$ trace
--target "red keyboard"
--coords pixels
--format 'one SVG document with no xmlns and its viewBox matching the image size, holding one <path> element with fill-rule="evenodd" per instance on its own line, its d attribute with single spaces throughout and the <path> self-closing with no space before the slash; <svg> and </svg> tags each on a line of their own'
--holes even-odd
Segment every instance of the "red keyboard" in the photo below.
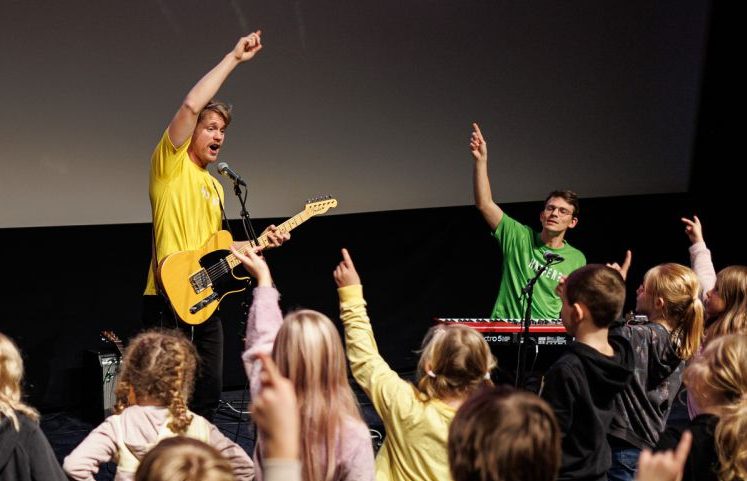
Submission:
<svg viewBox="0 0 747 481">
<path fill-rule="evenodd" d="M 489 344 L 519 344 L 523 327 L 521 320 L 481 319 L 455 318 L 436 318 L 437 322 L 445 324 L 462 324 L 481 332 Z M 529 329 L 529 335 L 539 345 L 566 345 L 573 341 L 573 337 L 567 334 L 566 329 L 559 320 L 554 319 L 548 320 L 532 320 Z"/>
</svg>

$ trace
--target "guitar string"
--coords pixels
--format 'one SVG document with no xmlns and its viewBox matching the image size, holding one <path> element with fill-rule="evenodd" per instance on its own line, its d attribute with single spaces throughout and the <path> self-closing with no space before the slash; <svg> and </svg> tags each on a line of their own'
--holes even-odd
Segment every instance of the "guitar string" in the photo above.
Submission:
<svg viewBox="0 0 747 481">
<path fill-rule="evenodd" d="M 230 272 L 232 268 L 227 260 L 230 256 L 236 257 L 231 253 L 220 261 L 204 269 L 210 280 L 212 281 Z M 288 232 L 294 227 L 291 227 L 298 217 L 301 222 L 295 224 L 298 225 L 308 219 L 301 219 L 303 213 L 299 213 L 281 224 L 278 228 L 278 230 L 283 233 Z M 262 245 L 263 243 L 258 239 L 257 245 Z M 251 241 L 249 245 L 254 245 Z"/>
</svg>

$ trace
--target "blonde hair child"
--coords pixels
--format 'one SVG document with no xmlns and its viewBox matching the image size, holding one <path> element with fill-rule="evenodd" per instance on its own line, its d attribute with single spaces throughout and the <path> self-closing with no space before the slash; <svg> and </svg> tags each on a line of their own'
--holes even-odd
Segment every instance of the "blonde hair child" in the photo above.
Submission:
<svg viewBox="0 0 747 481">
<path fill-rule="evenodd" d="M 379 354 L 363 296 L 360 278 L 346 249 L 342 249 L 343 259 L 334 271 L 334 278 L 338 287 L 341 317 L 345 330 L 347 355 L 353 376 L 371 400 L 386 428 L 386 437 L 376 459 L 376 480 L 441 480 L 450 479 L 447 450 L 448 430 L 457 409 L 478 387 L 492 384 L 488 375 L 495 365 L 495 361 L 486 342 L 478 332 L 465 326 L 453 325 L 432 329 L 425 340 L 418 367 L 418 378 L 416 386 L 400 378 Z"/>
<path fill-rule="evenodd" d="M 612 449 L 612 466 L 608 474 L 610 481 L 632 480 L 635 474 L 635 463 L 643 448 L 654 448 L 666 426 L 666 421 L 681 385 L 685 363 L 698 352 L 703 334 L 704 308 L 699 296 L 700 287 L 696 274 L 688 267 L 673 262 L 652 267 L 645 275 L 642 284 L 637 290 L 636 311 L 647 316 L 648 322 L 641 324 L 630 324 L 613 328 L 610 335 L 619 335 L 629 340 L 635 352 L 635 368 L 632 381 L 615 400 L 615 414 L 609 429 L 610 444 Z"/>
<path fill-rule="evenodd" d="M 115 481 L 131 481 L 143 456 L 162 439 L 179 435 L 184 435 L 210 444 L 229 460 L 237 480 L 250 480 L 253 476 L 253 464 L 245 451 L 227 438 L 213 425 L 205 419 L 189 411 L 187 405 L 193 389 L 198 360 L 194 346 L 178 331 L 147 331 L 135 337 L 126 350 L 116 392 L 115 413 L 93 430 L 65 460 L 64 469 L 71 478 L 77 480 L 91 480 L 101 464 L 114 460 L 118 463 Z"/>
<path fill-rule="evenodd" d="M 39 427 L 38 422 L 39 416 L 36 410 L 24 403 L 22 399 L 21 385 L 24 369 L 22 359 L 18 349 L 10 338 L 0 332 L 0 480 L 27 481 L 39 480 L 50 481 L 66 481 L 66 477 L 60 466 L 48 441 Z"/>
<path fill-rule="evenodd" d="M 683 481 L 706 481 L 710 480 L 735 481 L 747 479 L 747 334 L 735 334 L 718 337 L 712 340 L 685 371 L 685 382 L 689 391 L 697 400 L 703 412 L 693 419 L 687 428 L 693 435 L 693 447 L 685 464 Z M 675 430 L 668 430 L 662 438 L 659 448 L 670 448 L 678 442 Z"/>
</svg>

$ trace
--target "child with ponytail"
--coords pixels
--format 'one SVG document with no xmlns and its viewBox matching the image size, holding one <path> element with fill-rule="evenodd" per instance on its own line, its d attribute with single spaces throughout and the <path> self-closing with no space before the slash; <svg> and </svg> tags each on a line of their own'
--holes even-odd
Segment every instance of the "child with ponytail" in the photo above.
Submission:
<svg viewBox="0 0 747 481">
<path fill-rule="evenodd" d="M 703 351 L 688 367 L 685 373 L 685 382 L 689 393 L 695 397 L 702 411 L 686 428 L 693 434 L 692 448 L 685 464 L 683 481 L 738 481 L 747 479 L 747 334 L 722 336 L 710 341 Z M 667 430 L 661 437 L 658 448 L 670 449 L 676 445 L 681 435 L 679 430 L 673 428 Z"/>
<path fill-rule="evenodd" d="M 169 331 L 147 331 L 135 337 L 126 350 L 116 392 L 115 413 L 94 429 L 64 461 L 64 468 L 69 477 L 75 480 L 92 481 L 100 465 L 113 460 L 117 462 L 115 481 L 131 481 L 144 455 L 162 439 L 178 435 L 183 435 L 203 441 L 212 446 L 228 459 L 238 481 L 251 480 L 254 475 L 253 463 L 245 451 L 227 438 L 212 424 L 204 418 L 189 411 L 187 405 L 193 390 L 198 358 L 194 346 L 178 331 Z"/>
<path fill-rule="evenodd" d="M 686 362 L 698 352 L 703 333 L 704 317 L 704 308 L 699 296 L 699 284 L 696 274 L 689 268 L 679 264 L 669 263 L 659 265 L 649 270 L 637 291 L 636 312 L 647 316 L 648 321 L 641 324 L 620 325 L 611 330 L 610 334 L 627 338 L 632 345 L 635 355 L 634 375 L 630 383 L 615 399 L 615 414 L 608 433 L 612 454 L 612 466 L 608 473 L 610 481 L 633 480 L 641 450 L 655 447 L 660 435 L 664 431 L 667 418 L 680 387 Z"/>
<path fill-rule="evenodd" d="M 366 308 L 360 278 L 347 251 L 342 249 L 343 259 L 334 272 L 340 300 L 340 314 L 345 330 L 347 355 L 353 376 L 369 397 L 385 425 L 386 436 L 376 458 L 376 479 L 398 481 L 449 480 L 451 476 L 448 463 L 447 442 L 449 427 L 456 411 L 471 394 L 484 385 L 492 385 L 489 375 L 496 363 L 485 340 L 478 332 L 468 327 L 456 325 L 432 328 L 425 339 L 418 367 L 417 384 L 413 385 L 399 377 L 379 354 Z"/>
</svg>

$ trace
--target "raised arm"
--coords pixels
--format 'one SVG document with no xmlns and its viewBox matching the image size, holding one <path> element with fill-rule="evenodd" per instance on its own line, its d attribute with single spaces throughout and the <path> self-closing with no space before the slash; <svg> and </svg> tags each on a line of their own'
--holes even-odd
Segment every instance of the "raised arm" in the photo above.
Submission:
<svg viewBox="0 0 747 481">
<path fill-rule="evenodd" d="M 703 235 L 702 224 L 697 216 L 693 216 L 692 220 L 685 218 L 680 218 L 685 226 L 685 232 L 691 243 L 689 248 L 691 267 L 695 273 L 701 285 L 702 292 L 701 294 L 703 300 L 705 298 L 705 294 L 715 286 L 716 278 L 716 273 L 713 264 L 710 251 L 707 247 Z"/>
<path fill-rule="evenodd" d="M 260 354 L 270 354 L 275 339 L 283 321 L 282 314 L 278 303 L 280 295 L 272 285 L 272 279 L 269 267 L 265 261 L 260 255 L 262 249 L 256 248 L 248 250 L 245 256 L 233 247 L 232 252 L 242 263 L 251 276 L 256 279 L 256 286 L 253 292 L 253 300 L 250 308 L 246 326 L 245 349 L 242 357 L 253 395 L 259 390 L 259 367 L 255 362 L 256 356 Z"/>
<path fill-rule="evenodd" d="M 487 145 L 477 124 L 473 122 L 473 130 L 470 141 L 470 147 L 474 160 L 473 183 L 475 205 L 480 211 L 493 232 L 501 222 L 503 215 L 502 209 L 493 201 L 487 165 L 488 154 L 487 153 Z"/>
<path fill-rule="evenodd" d="M 394 413 L 407 413 L 415 403 L 415 393 L 410 384 L 402 379 L 389 366 L 379 353 L 367 311 L 360 278 L 346 249 L 342 249 L 343 258 L 333 273 L 337 285 L 340 302 L 340 315 L 344 328 L 346 353 L 353 376 L 372 402 L 377 412 L 386 421 Z"/>
<path fill-rule="evenodd" d="M 617 262 L 611 263 L 607 263 L 606 266 L 611 268 L 619 272 L 624 280 L 627 280 L 627 275 L 632 262 L 632 250 L 627 250 L 624 260 L 622 264 L 618 264 Z"/>
<path fill-rule="evenodd" d="M 250 34 L 250 35 L 240 38 L 235 47 L 212 69 L 199 80 L 189 92 L 168 126 L 168 134 L 173 145 L 177 147 L 183 145 L 185 141 L 191 137 L 197 123 L 199 114 L 218 91 L 228 76 L 238 65 L 251 59 L 262 48 L 261 41 L 261 30 Z"/>
</svg>

